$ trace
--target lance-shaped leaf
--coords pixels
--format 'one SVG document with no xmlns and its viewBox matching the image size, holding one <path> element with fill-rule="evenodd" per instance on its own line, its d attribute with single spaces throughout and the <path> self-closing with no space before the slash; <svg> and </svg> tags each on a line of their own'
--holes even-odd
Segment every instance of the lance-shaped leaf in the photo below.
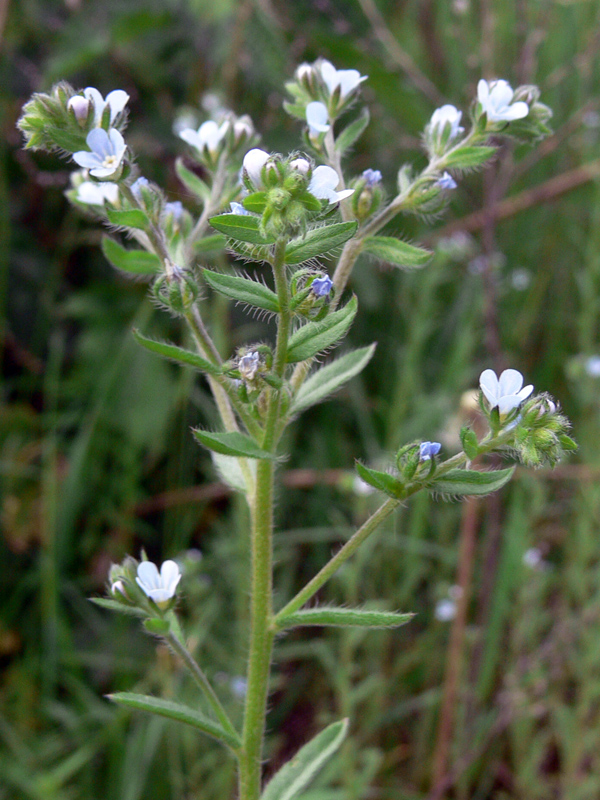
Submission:
<svg viewBox="0 0 600 800">
<path fill-rule="evenodd" d="M 302 385 L 293 401 L 290 409 L 291 413 L 297 413 L 320 402 L 356 375 L 360 373 L 370 360 L 375 350 L 376 343 L 366 347 L 355 350 L 339 358 L 314 372 Z"/>
<path fill-rule="evenodd" d="M 116 268 L 131 274 L 144 275 L 153 275 L 161 269 L 161 261 L 155 254 L 144 250 L 134 249 L 127 249 L 108 236 L 103 236 L 101 245 L 103 253 L 109 262 Z"/>
<path fill-rule="evenodd" d="M 243 207 L 247 210 L 251 212 L 262 214 L 266 207 L 267 193 L 263 191 L 259 191 L 246 196 L 242 202 Z"/>
<path fill-rule="evenodd" d="M 432 252 L 392 237 L 383 236 L 366 237 L 363 243 L 363 251 L 380 259 L 399 267 L 407 269 L 421 268 L 431 260 Z"/>
<path fill-rule="evenodd" d="M 358 461 L 356 461 L 355 466 L 359 476 L 364 482 L 393 498 L 398 499 L 402 497 L 404 488 L 403 483 L 395 476 L 389 473 L 380 471 L 367 467 Z"/>
<path fill-rule="evenodd" d="M 359 116 L 344 129 L 336 139 L 335 146 L 336 151 L 343 155 L 349 149 L 350 149 L 362 134 L 369 123 L 370 117 L 368 108 L 364 107 Z"/>
<path fill-rule="evenodd" d="M 350 302 L 342 308 L 326 316 L 323 320 L 310 322 L 304 325 L 293 333 L 288 344 L 287 361 L 290 363 L 304 360 L 312 357 L 331 346 L 346 334 L 351 325 L 357 310 L 357 301 L 354 295 Z"/>
<path fill-rule="evenodd" d="M 501 488 L 510 480 L 514 473 L 515 467 L 492 471 L 482 471 L 455 469 L 449 471 L 427 486 L 434 491 L 455 496 L 480 496 L 489 494 Z"/>
<path fill-rule="evenodd" d="M 184 166 L 182 159 L 178 158 L 176 162 L 176 172 L 179 178 L 186 188 L 193 194 L 199 198 L 205 203 L 210 199 L 211 191 L 209 186 L 199 177 L 193 172 Z"/>
<path fill-rule="evenodd" d="M 347 735 L 349 721 L 345 719 L 330 725 L 299 750 L 292 759 L 281 768 L 266 786 L 259 800 L 293 800 L 309 783 L 325 763 L 338 749 Z"/>
<path fill-rule="evenodd" d="M 259 230 L 260 224 L 260 218 L 248 215 L 223 214 L 211 218 L 210 223 L 215 229 L 229 238 L 258 245 L 272 244 L 276 240 L 272 237 L 263 235 Z"/>
<path fill-rule="evenodd" d="M 134 693 L 120 692 L 107 695 L 108 699 L 120 705 L 149 712 L 153 714 L 190 725 L 210 736 L 226 744 L 236 751 L 240 745 L 240 741 L 216 723 L 197 711 L 182 704 L 159 698 Z"/>
<path fill-rule="evenodd" d="M 443 158 L 443 167 L 447 169 L 472 169 L 481 166 L 493 156 L 497 152 L 497 147 L 485 146 L 466 146 L 449 153 Z"/>
<path fill-rule="evenodd" d="M 144 336 L 134 328 L 133 333 L 134 338 L 141 346 L 150 351 L 184 366 L 188 366 L 203 372 L 213 375 L 218 375 L 222 374 L 221 368 L 213 364 L 198 354 L 172 344 L 158 340 L 151 339 Z"/>
<path fill-rule="evenodd" d="M 114 600 L 106 598 L 89 598 L 94 604 L 107 609 L 128 615 L 141 618 L 145 618 L 149 615 L 147 612 L 135 606 L 129 606 Z"/>
<path fill-rule="evenodd" d="M 240 302 L 273 312 L 279 312 L 279 306 L 277 294 L 260 282 L 234 275 L 223 274 L 203 269 L 204 278 L 213 289 L 224 295 Z"/>
<path fill-rule="evenodd" d="M 199 442 L 208 449 L 223 455 L 260 459 L 272 460 L 276 457 L 271 453 L 263 449 L 250 437 L 239 432 L 228 432 L 216 433 L 200 430 L 202 429 L 194 429 L 193 433 Z"/>
<path fill-rule="evenodd" d="M 149 228 L 150 222 L 145 212 L 140 209 L 119 210 L 106 205 L 105 212 L 108 220 L 112 225 L 129 228 L 139 229 L 145 231 Z"/>
<path fill-rule="evenodd" d="M 285 262 L 289 264 L 298 264 L 310 259 L 329 252 L 335 248 L 342 245 L 354 235 L 358 226 L 357 221 L 348 221 L 316 228 L 307 232 L 304 238 L 293 240 L 286 246 Z"/>
<path fill-rule="evenodd" d="M 226 238 L 220 234 L 214 234 L 202 238 L 194 242 L 194 250 L 197 254 L 221 251 L 226 247 Z"/>
<path fill-rule="evenodd" d="M 399 627 L 410 621 L 414 614 L 361 609 L 322 607 L 302 610 L 276 620 L 278 631 L 300 626 L 325 626 L 348 627 L 385 628 Z"/>
</svg>

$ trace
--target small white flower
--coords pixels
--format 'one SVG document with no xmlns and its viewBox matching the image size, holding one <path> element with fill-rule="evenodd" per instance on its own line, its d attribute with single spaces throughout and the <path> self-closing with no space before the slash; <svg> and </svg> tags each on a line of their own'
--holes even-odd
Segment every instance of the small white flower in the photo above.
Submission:
<svg viewBox="0 0 600 800">
<path fill-rule="evenodd" d="M 160 573 L 154 563 L 147 561 L 143 561 L 138 565 L 136 581 L 145 594 L 159 606 L 166 604 L 175 595 L 176 589 L 181 577 L 180 571 L 177 563 L 171 560 L 167 560 L 162 564 Z"/>
<path fill-rule="evenodd" d="M 441 136 L 447 124 L 450 126 L 450 139 L 453 139 L 464 132 L 464 128 L 460 126 L 462 112 L 454 106 L 450 104 L 446 104 L 435 110 L 430 121 L 430 128 L 431 132 Z"/>
<path fill-rule="evenodd" d="M 322 77 L 331 95 L 339 85 L 340 89 L 341 100 L 357 88 L 369 76 L 361 76 L 358 70 L 353 69 L 347 70 L 337 70 L 329 61 L 323 60 L 318 65 Z"/>
<path fill-rule="evenodd" d="M 523 100 L 511 104 L 515 92 L 506 80 L 499 80 L 489 83 L 483 79 L 478 82 L 477 92 L 479 102 L 486 113 L 489 121 L 496 122 L 504 121 L 508 122 L 524 118 L 529 114 L 529 106 Z"/>
<path fill-rule="evenodd" d="M 89 181 L 85 181 L 77 188 L 76 201 L 90 205 L 103 206 L 105 201 L 115 205 L 118 200 L 119 190 L 117 184 L 109 182 L 97 183 Z"/>
<path fill-rule="evenodd" d="M 90 105 L 90 100 L 80 95 L 76 95 L 70 98 L 67 105 L 68 109 L 72 109 L 77 121 L 81 123 L 86 123 Z"/>
<path fill-rule="evenodd" d="M 243 160 L 243 168 L 252 182 L 257 188 L 262 186 L 261 172 L 265 164 L 270 157 L 269 153 L 258 148 L 254 148 L 247 152 Z"/>
<path fill-rule="evenodd" d="M 129 95 L 124 90 L 115 90 L 110 92 L 104 99 L 99 91 L 93 87 L 87 87 L 83 93 L 85 98 L 93 103 L 94 108 L 95 123 L 98 127 L 101 123 L 103 114 L 107 105 L 110 109 L 110 124 L 111 126 L 118 115 L 123 111 L 129 99 Z"/>
<path fill-rule="evenodd" d="M 445 598 L 437 602 L 434 613 L 436 619 L 442 622 L 449 622 L 456 616 L 457 605 L 455 601 L 449 598 Z"/>
<path fill-rule="evenodd" d="M 236 140 L 243 138 L 241 137 L 250 138 L 254 133 L 254 126 L 251 119 L 246 114 L 236 120 L 233 126 L 234 135 Z"/>
<path fill-rule="evenodd" d="M 435 183 L 436 186 L 442 189 L 447 190 L 453 190 L 457 188 L 457 183 L 449 173 L 446 170 L 439 179 Z"/>
<path fill-rule="evenodd" d="M 538 548 L 532 547 L 525 551 L 522 559 L 524 565 L 534 569 L 540 568 L 542 565 L 542 553 Z"/>
<path fill-rule="evenodd" d="M 260 356 L 258 352 L 254 351 L 242 356 L 238 362 L 238 369 L 243 380 L 248 381 L 252 381 L 256 376 L 256 374 L 260 365 Z"/>
<path fill-rule="evenodd" d="M 533 385 L 529 385 L 523 388 L 523 376 L 518 370 L 510 369 L 503 371 L 499 379 L 493 370 L 487 369 L 480 374 L 480 387 L 491 408 L 498 407 L 500 415 L 506 414 L 519 406 L 533 392 Z"/>
<path fill-rule="evenodd" d="M 197 131 L 190 128 L 186 128 L 179 133 L 179 137 L 201 152 L 206 148 L 211 153 L 216 152 L 221 141 L 228 132 L 230 125 L 229 121 L 223 122 L 220 126 L 212 119 L 201 124 Z"/>
<path fill-rule="evenodd" d="M 119 169 L 126 150 L 125 142 L 120 132 L 115 129 L 110 129 L 108 133 L 103 128 L 95 128 L 88 134 L 86 141 L 91 151 L 79 151 L 73 154 L 73 158 L 78 165 L 89 170 L 91 175 L 98 178 L 106 178 L 111 176 Z"/>
<path fill-rule="evenodd" d="M 331 203 L 336 203 L 350 196 L 355 190 L 349 189 L 336 192 L 335 190 L 340 181 L 338 174 L 332 167 L 322 165 L 315 169 L 308 187 L 308 191 L 316 197 L 320 199 L 326 199 Z"/>
<path fill-rule="evenodd" d="M 306 120 L 309 127 L 309 135 L 316 138 L 320 133 L 328 131 L 331 127 L 328 123 L 328 111 L 323 102 L 315 101 L 308 104 L 306 108 Z"/>
</svg>

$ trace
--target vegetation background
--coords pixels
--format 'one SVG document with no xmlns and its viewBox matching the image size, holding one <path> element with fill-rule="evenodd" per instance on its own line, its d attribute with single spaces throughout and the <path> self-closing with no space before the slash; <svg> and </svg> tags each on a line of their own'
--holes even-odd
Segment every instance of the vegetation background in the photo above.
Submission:
<svg viewBox="0 0 600 800">
<path fill-rule="evenodd" d="M 446 101 L 468 110 L 480 76 L 541 85 L 542 101 L 554 108 L 554 135 L 535 150 L 505 144 L 495 164 L 461 182 L 445 218 L 426 223 L 403 217 L 394 230 L 437 248 L 431 266 L 410 275 L 360 262 L 353 277 L 362 310 L 349 338 L 356 347 L 378 340 L 375 360 L 347 392 L 304 415 L 294 430 L 278 503 L 277 577 L 282 602 L 366 514 L 374 498 L 353 491 L 353 458 L 384 462 L 394 447 L 413 438 L 438 439 L 451 451 L 460 423 L 472 413 L 463 393 L 475 386 L 482 367 L 517 367 L 540 389 L 559 397 L 581 446 L 576 458 L 551 473 L 520 470 L 509 488 L 485 501 L 448 504 L 418 495 L 334 581 L 322 597 L 351 604 L 384 597 L 388 608 L 418 612 L 412 623 L 396 632 L 303 631 L 280 640 L 273 686 L 268 751 L 274 768 L 324 723 L 349 715 L 353 737 L 304 800 L 514 800 L 596 800 L 600 795 L 600 341 L 600 5 L 597 0 L 243 0 L 24 0 L 0 2 L 0 308 L 3 367 L 0 426 L 0 800 L 224 800 L 234 795 L 233 766 L 217 746 L 182 727 L 111 706 L 102 695 L 118 688 L 180 695 L 188 690 L 176 663 L 133 623 L 92 606 L 86 598 L 103 592 L 109 564 L 144 547 L 155 561 L 183 554 L 188 576 L 182 606 L 187 631 L 234 715 L 242 708 L 247 570 L 244 505 L 219 484 L 207 455 L 191 440 L 190 425 L 214 421 L 204 385 L 135 347 L 131 326 L 177 328 L 148 303 L 145 287 L 113 272 L 98 250 L 100 231 L 70 208 L 64 197 L 71 166 L 54 157 L 23 152 L 15 123 L 28 96 L 62 78 L 79 87 L 123 88 L 131 95 L 129 136 L 144 175 L 166 186 L 172 198 L 188 201 L 174 171 L 174 159 L 186 149 L 172 132 L 173 117 L 186 106 L 207 119 L 213 92 L 235 112 L 251 114 L 267 148 L 287 152 L 297 146 L 299 129 L 282 111 L 283 84 L 298 63 L 321 56 L 370 76 L 363 89 L 373 121 L 351 157 L 350 172 L 379 168 L 390 193 L 402 162 L 424 163 L 419 136 L 435 107 Z M 269 333 L 259 323 L 216 299 L 212 318 L 223 351 Z M 451 622 L 436 618 L 435 607 L 448 598 L 455 603 Z"/>
</svg>

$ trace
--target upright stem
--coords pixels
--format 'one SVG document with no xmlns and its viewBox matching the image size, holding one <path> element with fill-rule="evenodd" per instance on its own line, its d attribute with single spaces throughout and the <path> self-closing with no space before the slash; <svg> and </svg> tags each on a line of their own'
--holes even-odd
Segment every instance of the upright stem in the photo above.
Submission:
<svg viewBox="0 0 600 800">
<path fill-rule="evenodd" d="M 239 800 L 260 800 L 262 752 L 265 731 L 269 680 L 274 635 L 272 599 L 272 554 L 274 462 L 270 460 L 259 460 L 257 466 L 255 495 L 251 504 L 252 516 L 251 548 L 252 552 L 250 613 L 251 623 L 246 702 L 239 767 Z M 276 348 L 273 369 L 281 378 L 285 369 L 290 322 L 289 293 L 284 264 L 285 240 L 281 239 L 277 242 L 272 265 L 280 307 Z M 280 392 L 271 388 L 268 403 L 266 424 L 262 448 L 274 454 L 276 449 L 280 401 Z"/>
</svg>

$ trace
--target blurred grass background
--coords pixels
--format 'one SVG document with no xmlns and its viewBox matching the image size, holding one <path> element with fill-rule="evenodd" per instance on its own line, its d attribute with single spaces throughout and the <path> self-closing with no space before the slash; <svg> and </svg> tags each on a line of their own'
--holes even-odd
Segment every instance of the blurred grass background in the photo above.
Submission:
<svg viewBox="0 0 600 800">
<path fill-rule="evenodd" d="M 282 112 L 283 83 L 299 62 L 321 56 L 370 76 L 363 90 L 374 119 L 351 158 L 350 173 L 378 167 L 391 193 L 398 167 L 407 160 L 423 165 L 418 136 L 436 106 L 446 101 L 467 110 L 480 76 L 541 85 L 542 100 L 554 108 L 554 136 L 534 150 L 506 144 L 493 166 L 461 183 L 445 218 L 426 225 L 409 218 L 394 222 L 393 231 L 437 246 L 433 264 L 410 275 L 360 262 L 353 281 L 363 309 L 349 337 L 356 347 L 378 340 L 375 360 L 344 394 L 304 415 L 294 428 L 278 503 L 277 574 L 281 602 L 317 569 L 377 500 L 351 491 L 353 457 L 384 463 L 393 447 L 412 438 L 439 439 L 449 451 L 470 411 L 464 397 L 484 367 L 517 367 L 540 389 L 556 395 L 573 422 L 580 453 L 553 473 L 519 470 L 512 486 L 485 502 L 449 504 L 418 496 L 332 582 L 322 597 L 351 604 L 382 598 L 387 608 L 418 612 L 412 623 L 396 632 L 303 631 L 280 640 L 274 676 L 268 749 L 274 768 L 322 725 L 345 714 L 352 718 L 352 738 L 304 800 L 486 800 L 596 800 L 600 795 L 600 395 L 598 321 L 600 302 L 600 4 L 595 0 L 344 0 L 218 0 L 2 0 L 1 5 L 0 309 L 3 361 L 0 427 L 0 800 L 223 800 L 234 796 L 233 764 L 217 745 L 171 723 L 113 708 L 102 695 L 123 688 L 180 696 L 189 691 L 176 663 L 128 619 L 117 619 L 85 599 L 103 591 L 109 564 L 144 547 L 155 561 L 183 554 L 188 574 L 182 609 L 190 639 L 233 714 L 240 717 L 247 599 L 246 516 L 243 504 L 219 485 L 208 457 L 191 441 L 189 427 L 215 421 L 205 385 L 135 347 L 130 327 L 174 328 L 146 300 L 146 286 L 115 275 L 98 250 L 100 231 L 71 210 L 63 195 L 71 167 L 54 157 L 22 152 L 15 124 L 26 98 L 60 79 L 106 91 L 119 87 L 131 94 L 129 139 L 144 174 L 167 187 L 172 199 L 187 199 L 174 173 L 174 159 L 184 149 L 170 128 L 178 109 L 200 107 L 210 91 L 237 112 L 251 114 L 267 149 L 287 151 L 297 146 L 298 127 Z M 265 334 L 258 323 L 217 302 L 211 312 L 223 351 Z M 453 621 L 439 620 L 434 609 L 447 598 L 456 605 Z"/>
</svg>

